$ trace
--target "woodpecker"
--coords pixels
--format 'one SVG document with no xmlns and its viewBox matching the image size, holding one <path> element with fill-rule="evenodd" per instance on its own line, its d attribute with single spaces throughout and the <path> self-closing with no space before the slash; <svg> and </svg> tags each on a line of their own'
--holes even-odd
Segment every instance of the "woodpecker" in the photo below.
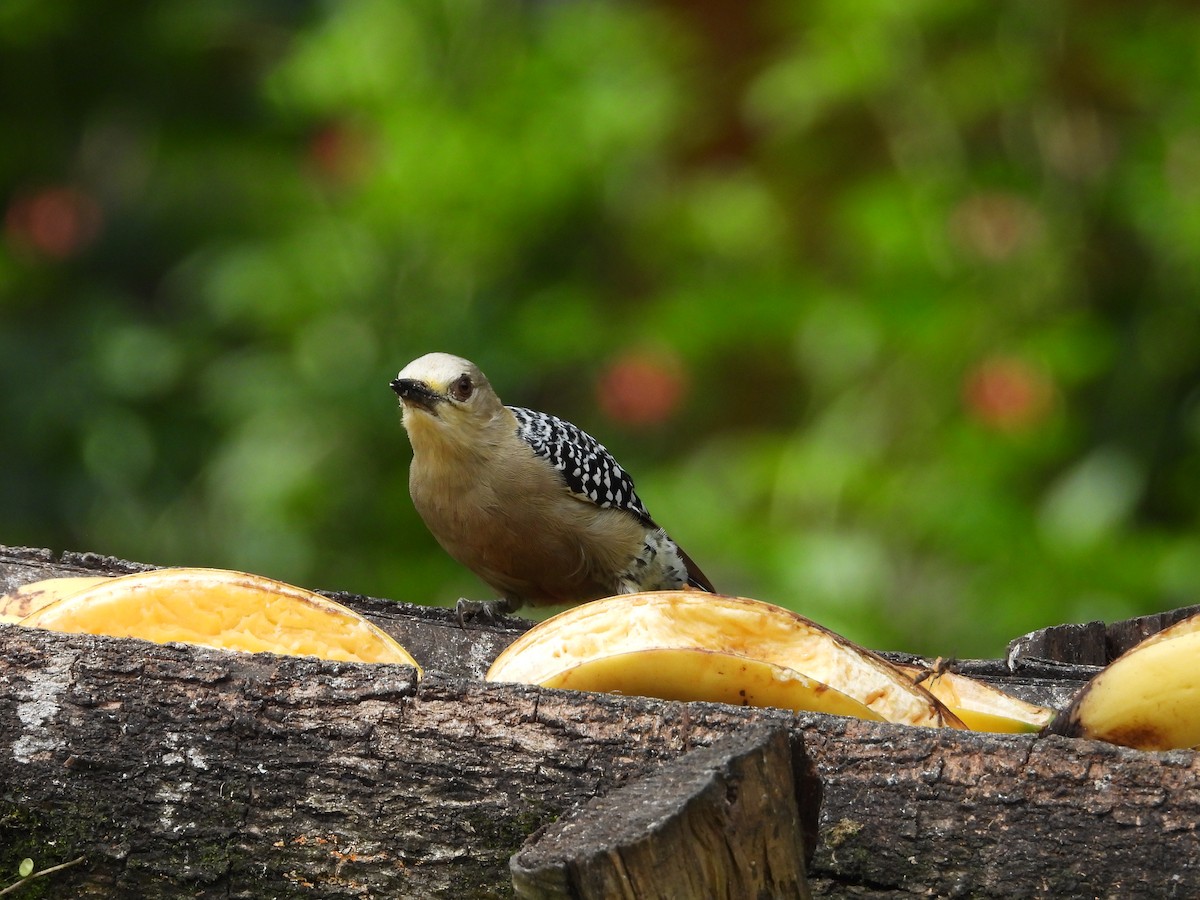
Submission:
<svg viewBox="0 0 1200 900">
<path fill-rule="evenodd" d="M 500 595 L 496 602 L 458 601 L 458 616 L 516 611 L 522 606 L 573 603 L 624 593 L 691 587 L 713 593 L 712 584 L 686 554 L 651 517 L 635 490 L 633 480 L 599 441 L 571 423 L 547 413 L 504 405 L 480 369 L 470 361 L 446 353 L 430 353 L 407 364 L 390 383 L 402 409 L 402 421 L 413 449 L 409 488 L 415 508 L 441 546 Z"/>
</svg>

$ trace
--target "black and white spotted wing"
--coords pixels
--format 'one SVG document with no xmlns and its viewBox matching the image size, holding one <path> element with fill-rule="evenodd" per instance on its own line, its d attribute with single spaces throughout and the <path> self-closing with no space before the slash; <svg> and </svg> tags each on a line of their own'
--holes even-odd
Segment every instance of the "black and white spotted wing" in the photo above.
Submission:
<svg viewBox="0 0 1200 900">
<path fill-rule="evenodd" d="M 552 415 L 518 407 L 508 407 L 517 419 L 519 436 L 528 443 L 537 455 L 546 459 L 562 474 L 568 488 L 577 496 L 603 507 L 611 507 L 626 510 L 649 522 L 651 517 L 634 490 L 634 482 L 602 444 L 573 424 Z"/>
</svg>

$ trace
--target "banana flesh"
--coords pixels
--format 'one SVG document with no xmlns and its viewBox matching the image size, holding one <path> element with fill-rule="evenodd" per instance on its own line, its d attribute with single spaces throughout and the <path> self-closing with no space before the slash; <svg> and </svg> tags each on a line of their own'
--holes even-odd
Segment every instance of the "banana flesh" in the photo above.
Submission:
<svg viewBox="0 0 1200 900">
<path fill-rule="evenodd" d="M 1032 704 L 1010 695 L 985 682 L 950 671 L 935 671 L 931 674 L 922 667 L 897 663 L 898 670 L 914 680 L 921 678 L 921 683 L 971 730 L 1000 733 L 1032 733 L 1041 730 L 1054 717 L 1054 711 L 1046 707 Z"/>
<path fill-rule="evenodd" d="M 47 604 L 21 619 L 20 625 L 66 632 L 139 638 L 160 643 L 181 642 L 221 649 L 315 656 L 333 660 L 400 663 L 420 668 L 409 653 L 389 635 L 351 609 L 318 594 L 261 576 L 228 570 L 197 568 L 169 568 L 104 579 Z"/>
<path fill-rule="evenodd" d="M 622 685 L 625 692 L 659 697 L 668 692 L 658 685 L 708 678 L 710 667 L 729 658 L 761 662 L 786 670 L 841 693 L 888 721 L 913 725 L 964 727 L 960 720 L 926 690 L 903 675 L 887 661 L 794 612 L 756 600 L 690 591 L 664 591 L 617 596 L 581 605 L 542 622 L 516 640 L 497 659 L 485 677 L 490 681 L 546 684 L 562 677 L 562 673 L 595 659 L 639 653 L 639 671 L 647 677 L 634 681 L 632 676 Z M 600 689 L 582 677 L 586 669 L 571 678 L 576 689 Z M 657 653 L 661 665 L 646 664 Z M 782 706 L 795 709 L 795 702 L 780 702 Z"/>
<path fill-rule="evenodd" d="M 662 699 L 685 701 L 705 701 L 747 706 L 766 706 L 801 711 L 820 712 L 880 721 L 884 718 L 864 704 L 837 690 L 789 669 L 766 662 L 703 649 L 660 648 L 612 654 L 589 659 L 551 675 L 540 683 L 544 687 L 609 692 L 633 695 L 645 694 L 648 685 L 653 685 L 653 695 Z"/>
<path fill-rule="evenodd" d="M 1200 616 L 1194 616 L 1144 640 L 1111 663 L 1082 688 L 1070 705 L 1051 724 L 1048 731 L 1069 736 L 1094 739 L 1145 750 L 1183 749 L 1200 746 Z"/>
</svg>

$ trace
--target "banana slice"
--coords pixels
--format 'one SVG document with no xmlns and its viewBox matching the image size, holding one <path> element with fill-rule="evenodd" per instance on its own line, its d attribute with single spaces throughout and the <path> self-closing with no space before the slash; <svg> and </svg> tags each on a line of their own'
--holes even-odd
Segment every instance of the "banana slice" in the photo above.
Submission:
<svg viewBox="0 0 1200 900">
<path fill-rule="evenodd" d="M 16 623 L 32 613 L 51 603 L 99 583 L 108 580 L 109 576 L 64 576 L 37 581 L 23 585 L 0 598 L 0 622 Z"/>
<path fill-rule="evenodd" d="M 969 730 L 1002 733 L 1028 733 L 1037 732 L 1051 721 L 1055 712 L 1048 708 L 1032 704 L 1010 695 L 987 683 L 949 671 L 940 671 L 923 678 L 920 683 L 958 717 Z M 921 667 L 907 664 L 897 664 L 897 669 L 914 680 L 926 674 L 926 670 Z"/>
<path fill-rule="evenodd" d="M 714 651 L 695 649 L 660 648 L 620 653 L 589 659 L 551 675 L 539 683 L 544 687 L 644 695 L 650 685 L 653 696 L 663 699 L 685 701 L 702 700 L 748 706 L 766 706 L 802 711 L 822 712 L 879 721 L 884 718 L 862 703 L 831 687 L 792 670 L 766 662 Z"/>
<path fill-rule="evenodd" d="M 964 727 L 960 721 L 925 689 L 915 684 L 884 659 L 793 612 L 756 600 L 697 592 L 667 591 L 617 596 L 585 604 L 548 619 L 521 636 L 495 659 L 486 680 L 557 685 L 565 672 L 585 664 L 592 666 L 571 677 L 571 687 L 597 690 L 582 676 L 589 672 L 611 673 L 611 667 L 598 661 L 638 653 L 635 670 L 621 685 L 624 692 L 661 697 L 670 692 L 664 685 L 677 687 L 690 679 L 717 679 L 708 668 L 717 664 L 727 667 L 729 658 L 766 664 L 795 673 L 847 696 L 887 721 L 914 725 Z M 730 686 L 721 686 L 716 696 L 706 695 L 703 700 L 730 697 Z M 597 684 L 611 683 L 617 677 L 607 673 Z M 782 696 L 760 688 L 760 696 Z M 794 709 L 795 699 L 780 704 Z M 730 672 L 721 677 L 737 680 Z"/>
<path fill-rule="evenodd" d="M 1072 702 L 1052 723 L 1048 731 L 1075 737 L 1096 739 L 1144 750 L 1161 750 L 1191 748 L 1200 746 L 1200 629 L 1200 617 L 1192 617 L 1146 639 L 1112 662 L 1081 689 Z"/>
<path fill-rule="evenodd" d="M 349 608 L 307 590 L 253 574 L 216 569 L 173 568 L 109 578 L 41 608 L 20 621 L 22 625 L 65 632 L 134 637 L 159 643 L 182 642 L 223 649 L 314 656 L 332 660 L 399 663 L 421 668 L 395 639 Z"/>
</svg>

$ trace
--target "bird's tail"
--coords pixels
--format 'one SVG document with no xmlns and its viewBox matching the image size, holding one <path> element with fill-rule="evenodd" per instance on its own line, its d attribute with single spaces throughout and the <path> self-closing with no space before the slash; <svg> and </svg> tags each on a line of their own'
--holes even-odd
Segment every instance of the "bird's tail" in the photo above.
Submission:
<svg viewBox="0 0 1200 900">
<path fill-rule="evenodd" d="M 687 586 L 711 593 L 716 593 L 716 589 L 696 564 L 681 547 L 676 546 L 677 549 L 686 569 L 688 577 Z"/>
</svg>

